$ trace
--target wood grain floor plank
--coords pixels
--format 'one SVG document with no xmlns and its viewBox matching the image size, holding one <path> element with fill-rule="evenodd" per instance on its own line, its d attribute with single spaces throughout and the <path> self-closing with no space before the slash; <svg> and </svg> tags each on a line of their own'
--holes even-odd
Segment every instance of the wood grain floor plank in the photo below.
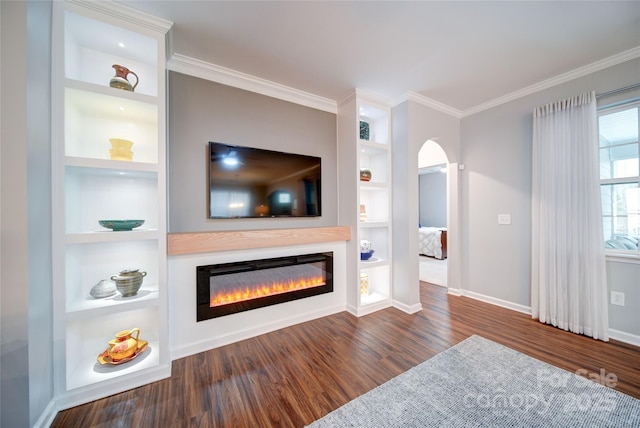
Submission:
<svg viewBox="0 0 640 428">
<path fill-rule="evenodd" d="M 233 427 L 301 427 L 474 334 L 479 335 L 541 360 L 570 371 L 584 370 L 586 375 L 613 374 L 618 379 L 614 388 L 640 399 L 640 348 L 613 340 L 606 343 L 571 333 L 534 321 L 527 315 L 467 298 L 447 295 L 446 289 L 422 282 L 421 291 L 422 311 L 412 316 L 392 308 L 358 318 L 344 312 L 294 326 L 174 361 L 170 378 L 110 397 L 60 412 L 51 427 Z"/>
</svg>

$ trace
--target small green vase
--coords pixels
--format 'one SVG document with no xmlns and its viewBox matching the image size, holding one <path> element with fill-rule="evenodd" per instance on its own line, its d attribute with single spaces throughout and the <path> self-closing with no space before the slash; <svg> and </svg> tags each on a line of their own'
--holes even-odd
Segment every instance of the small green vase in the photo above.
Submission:
<svg viewBox="0 0 640 428">
<path fill-rule="evenodd" d="M 360 121 L 360 139 L 369 141 L 370 136 L 369 129 L 369 125 L 368 123 L 364 121 Z"/>
</svg>

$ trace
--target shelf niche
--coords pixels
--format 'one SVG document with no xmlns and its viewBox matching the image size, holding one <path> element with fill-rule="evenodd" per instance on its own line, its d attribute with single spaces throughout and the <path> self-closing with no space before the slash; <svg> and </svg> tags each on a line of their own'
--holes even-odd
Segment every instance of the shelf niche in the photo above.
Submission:
<svg viewBox="0 0 640 428">
<path fill-rule="evenodd" d="M 168 347 L 166 224 L 165 43 L 171 23 L 145 15 L 125 6 L 107 2 L 73 1 L 53 2 L 53 56 L 64 60 L 54 62 L 52 72 L 52 195 L 52 227 L 54 294 L 54 356 L 56 403 L 61 408 L 82 404 L 170 376 L 171 362 Z M 150 342 L 147 349 L 133 360 L 118 365 L 100 364 L 97 356 L 106 350 L 118 331 L 140 328 L 140 339 Z M 125 298 L 119 293 L 103 299 L 95 299 L 90 294 L 92 286 L 125 270 L 138 269 L 147 273 L 137 295 Z M 134 92 L 110 87 L 110 80 L 115 75 L 114 64 L 126 66 L 141 78 Z M 132 161 L 111 160 L 111 137 L 134 142 Z M 99 225 L 99 220 L 120 220 L 143 219 L 146 223 L 131 231 L 112 231 Z"/>
<path fill-rule="evenodd" d="M 338 137 L 339 163 L 339 174 L 343 177 L 354 177 L 352 183 L 345 179 L 341 184 L 339 199 L 339 224 L 350 225 L 357 233 L 356 238 L 347 247 L 347 307 L 350 312 L 360 316 L 391 306 L 392 287 L 391 280 L 392 255 L 391 248 L 391 204 L 392 200 L 391 183 L 391 145 L 390 124 L 391 110 L 388 106 L 356 90 L 348 97 L 338 107 L 339 133 Z M 360 242 L 367 240 L 375 253 L 369 261 L 360 260 Z M 360 275 L 365 275 L 369 282 L 369 294 L 360 293 Z M 372 173 L 369 181 L 361 181 L 359 171 L 366 168 Z M 360 133 L 361 122 L 367 122 L 369 129 L 368 138 Z"/>
</svg>

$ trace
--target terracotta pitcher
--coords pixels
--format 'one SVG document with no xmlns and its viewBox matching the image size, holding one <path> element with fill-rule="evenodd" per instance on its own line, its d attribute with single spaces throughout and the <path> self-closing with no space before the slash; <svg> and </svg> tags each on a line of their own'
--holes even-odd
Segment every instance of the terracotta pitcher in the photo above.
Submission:
<svg viewBox="0 0 640 428">
<path fill-rule="evenodd" d="M 109 342 L 110 349 L 107 351 L 113 362 L 117 362 L 127 358 L 133 357 L 137 351 L 138 347 L 138 340 L 140 329 L 138 328 L 134 328 L 130 330 L 124 330 L 116 333 L 115 338 Z M 133 336 L 135 332 L 135 339 Z"/>
<path fill-rule="evenodd" d="M 123 66 L 116 64 L 112 66 L 114 68 L 116 73 L 114 77 L 110 80 L 110 86 L 114 88 L 122 89 L 130 91 L 134 91 L 139 82 L 139 79 L 136 73 Z M 134 84 L 133 87 L 127 78 L 129 74 L 133 74 L 136 78 L 135 86 Z"/>
</svg>

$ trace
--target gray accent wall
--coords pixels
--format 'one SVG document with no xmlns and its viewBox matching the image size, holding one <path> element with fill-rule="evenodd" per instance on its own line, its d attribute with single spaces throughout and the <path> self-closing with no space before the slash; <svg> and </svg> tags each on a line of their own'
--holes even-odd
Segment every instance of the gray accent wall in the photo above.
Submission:
<svg viewBox="0 0 640 428">
<path fill-rule="evenodd" d="M 337 225 L 337 118 L 334 114 L 175 72 L 169 72 L 169 137 L 168 142 L 169 232 L 181 232 L 321 227 Z M 219 219 L 208 219 L 208 141 L 322 157 L 322 213 L 321 217 L 305 218 Z"/>
<path fill-rule="evenodd" d="M 531 212 L 531 165 L 533 108 L 592 90 L 602 93 L 638 83 L 640 76 L 640 59 L 635 59 L 469 116 L 461 119 L 462 158 L 465 168 L 461 175 L 461 187 L 463 286 L 466 290 L 521 305 L 530 308 Z M 626 297 L 636 308 L 640 298 L 640 270 L 621 263 L 607 262 L 609 289 L 626 291 Z M 635 335 L 640 334 L 640 315 L 628 309 L 609 305 L 610 328 Z M 511 225 L 497 225 L 497 214 L 511 214 Z M 637 95 L 626 93 L 626 97 Z M 629 287 L 632 282 L 636 287 Z"/>
<path fill-rule="evenodd" d="M 633 263 L 618 260 L 618 261 L 607 261 L 607 278 L 609 287 L 609 291 L 614 291 L 624 293 L 625 297 L 625 307 L 610 304 L 610 293 L 608 293 L 609 303 L 609 328 L 621 332 L 640 336 L 640 263 Z M 614 337 L 616 332 L 610 332 Z"/>
<path fill-rule="evenodd" d="M 447 227 L 447 196 L 446 192 L 447 182 L 447 174 L 438 171 L 419 175 L 419 221 L 421 226 L 426 227 Z"/>
</svg>

